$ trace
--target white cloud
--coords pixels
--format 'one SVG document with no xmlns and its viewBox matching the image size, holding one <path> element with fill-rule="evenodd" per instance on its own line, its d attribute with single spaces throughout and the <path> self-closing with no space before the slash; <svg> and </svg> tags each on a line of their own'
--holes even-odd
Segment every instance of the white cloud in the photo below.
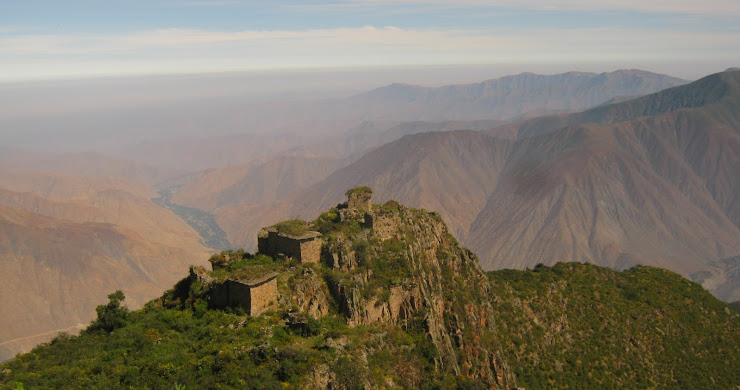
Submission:
<svg viewBox="0 0 740 390">
<path fill-rule="evenodd" d="M 600 0 L 452 0 L 347 0 L 345 4 L 360 6 L 397 5 L 423 5 L 446 6 L 458 8 L 463 7 L 496 7 L 516 9 L 543 10 L 584 10 L 588 11 L 601 10 L 622 10 L 655 13 L 681 13 L 701 15 L 740 15 L 740 1 L 736 0 Z"/>
<path fill-rule="evenodd" d="M 670 60 L 678 61 L 701 58 L 725 59 L 740 64 L 740 31 L 721 33 L 694 33 L 677 31 L 604 28 L 508 30 L 504 29 L 478 30 L 404 29 L 394 27 L 368 26 L 357 28 L 320 29 L 296 31 L 210 31 L 179 29 L 148 30 L 124 34 L 88 35 L 29 35 L 0 37 L 0 79 L 47 78 L 68 75 L 132 74 L 149 73 L 179 73 L 286 68 L 419 65 L 483 64 L 488 63 L 541 63 Z"/>
</svg>

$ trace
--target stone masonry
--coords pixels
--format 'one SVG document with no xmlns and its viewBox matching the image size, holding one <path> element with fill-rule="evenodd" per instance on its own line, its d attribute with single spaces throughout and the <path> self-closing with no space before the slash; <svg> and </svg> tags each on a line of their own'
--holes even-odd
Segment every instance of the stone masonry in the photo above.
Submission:
<svg viewBox="0 0 740 390">
<path fill-rule="evenodd" d="M 372 200 L 371 202 L 372 192 L 359 192 L 350 190 L 347 193 L 348 200 L 347 205 L 349 209 L 359 210 L 368 213 L 372 211 Z"/>
<path fill-rule="evenodd" d="M 277 302 L 278 293 L 277 288 L 277 273 L 272 273 L 259 278 L 245 281 L 230 279 L 225 281 L 221 284 L 217 285 L 212 289 L 211 298 L 212 304 L 218 307 L 242 307 L 247 310 L 248 314 L 254 316 L 258 316 L 271 306 L 271 304 Z"/>
<path fill-rule="evenodd" d="M 274 257 L 282 254 L 288 257 L 292 257 L 303 263 L 319 263 L 321 255 L 321 235 L 319 232 L 309 231 L 299 236 L 295 236 L 279 232 L 273 228 L 265 228 L 260 231 L 258 235 L 258 252 Z"/>
</svg>

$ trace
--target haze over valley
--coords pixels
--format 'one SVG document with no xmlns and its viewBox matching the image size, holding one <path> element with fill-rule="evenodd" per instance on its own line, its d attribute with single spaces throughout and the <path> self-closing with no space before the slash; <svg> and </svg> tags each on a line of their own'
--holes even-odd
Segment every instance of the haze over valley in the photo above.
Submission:
<svg viewBox="0 0 740 390">
<path fill-rule="evenodd" d="M 29 367 L 24 359 L 97 335 L 108 309 L 120 314 L 119 289 L 137 321 L 157 310 L 185 310 L 165 322 L 175 330 L 132 338 L 167 343 L 205 317 L 221 324 L 197 342 L 234 330 L 265 342 L 215 348 L 213 356 L 197 361 L 210 373 L 218 364 L 273 351 L 253 372 L 277 361 L 317 362 L 304 349 L 334 360 L 309 372 L 282 366 L 274 372 L 283 388 L 308 383 L 317 388 L 335 388 L 343 360 L 364 367 L 365 388 L 420 387 L 425 375 L 455 389 L 471 382 L 502 390 L 524 382 L 535 388 L 609 381 L 590 368 L 579 371 L 580 383 L 565 375 L 591 363 L 630 368 L 639 354 L 660 369 L 649 374 L 619 367 L 613 386 L 687 384 L 673 364 L 689 358 L 673 353 L 676 329 L 689 329 L 698 355 L 690 373 L 725 372 L 704 350 L 715 350 L 724 362 L 740 361 L 724 341 L 738 334 L 737 304 L 740 300 L 740 78 L 738 4 L 713 0 L 701 7 L 683 2 L 529 2 L 341 1 L 334 3 L 211 1 L 137 2 L 109 7 L 75 1 L 67 7 L 50 3 L 37 12 L 21 4 L 0 4 L 0 360 L 22 364 L 0 372 L 0 385 Z M 245 282 L 252 289 L 274 281 L 276 291 L 263 318 L 250 311 L 261 298 L 250 290 L 249 310 L 216 304 L 221 282 Z M 317 239 L 316 262 L 302 264 L 301 255 L 265 251 L 271 233 L 299 240 Z M 614 330 L 609 346 L 593 340 L 585 325 Z M 550 350 L 551 341 L 575 340 L 576 352 Z M 370 367 L 396 355 L 408 360 L 408 373 L 399 364 Z M 372 195 L 372 205 L 358 208 L 350 194 Z M 155 377 L 174 378 L 177 371 L 158 363 Z M 388 345 L 404 346 L 382 359 L 374 357 Z M 612 318 L 583 317 L 597 307 Z M 114 373 L 97 369 L 100 387 Z M 232 315 L 246 318 L 237 324 L 217 322 Z M 94 350 L 117 336 L 111 328 Z M 377 325 L 386 336 L 362 334 Z M 717 378 L 720 384 L 736 381 L 731 375 Z M 19 356 L 54 338 L 53 344 Z M 149 386 L 121 380 L 119 386 Z M 591 357 L 597 343 L 604 356 Z M 349 347 L 361 339 L 364 350 Z"/>
<path fill-rule="evenodd" d="M 134 123 L 111 121 L 111 108 L 96 115 L 114 127 L 98 125 L 90 113 L 39 115 L 24 120 L 75 126 L 97 136 L 90 138 L 51 128 L 50 141 L 59 133 L 70 144 L 80 136 L 97 145 L 91 151 L 82 143 L 68 153 L 49 153 L 43 139 L 36 151 L 7 143 L 2 158 L 2 205 L 16 211 L 7 228 L 22 236 L 23 219 L 46 218 L 47 234 L 63 235 L 77 223 L 92 231 L 124 230 L 134 232 L 151 259 L 172 270 L 202 261 L 206 252 L 235 246 L 254 251 L 258 229 L 289 217 L 307 218 L 340 201 L 347 186 L 370 184 L 380 200 L 393 199 L 442 214 L 457 238 L 480 254 L 483 269 L 520 268 L 566 260 L 584 261 L 619 268 L 648 263 L 695 276 L 728 301 L 740 298 L 731 258 L 740 252 L 735 180 L 737 125 L 732 115 L 736 89 L 736 72 L 724 73 L 694 83 L 660 74 L 631 70 L 599 74 L 578 72 L 546 76 L 527 73 L 471 84 L 430 88 L 393 84 L 346 97 L 270 104 L 272 111 L 262 112 L 265 125 L 252 126 L 251 111 L 243 111 L 234 100 L 224 105 L 170 102 L 171 108 L 160 112 L 148 107 L 120 113 Z M 127 287 L 135 305 L 175 280 L 148 267 L 132 243 L 119 244 L 113 254 L 90 243 L 89 256 L 103 256 L 139 273 L 149 285 L 138 293 Z M 40 335 L 83 322 L 104 291 L 88 288 L 69 293 L 88 303 L 64 320 L 46 310 L 28 316 L 31 322 L 45 321 L 46 326 L 21 326 L 3 338 L 9 340 Z M 6 274 L 22 290 L 25 286 L 44 299 L 56 294 L 24 281 L 34 273 Z M 28 261 L 19 246 L 5 244 L 6 261 Z M 147 123 L 158 130 L 141 134 L 127 132 L 151 118 L 153 112 L 165 121 Z M 60 263 L 51 269 L 61 277 L 64 262 L 76 263 L 75 255 L 57 249 Z M 207 117 L 219 126 L 231 126 L 233 134 L 212 135 Z M 188 122 L 198 131 L 189 137 L 170 133 Z M 120 271 L 111 276 L 114 283 L 130 286 L 131 277 Z M 687 138 L 701 140 L 701 150 L 686 150 Z M 48 240 L 30 240 L 42 252 L 50 251 Z M 168 203 L 154 202 L 166 192 Z M 645 205 L 653 204 L 656 211 L 645 213 Z M 67 245 L 82 251 L 81 242 Z M 92 267 L 89 276 L 104 272 Z"/>
</svg>

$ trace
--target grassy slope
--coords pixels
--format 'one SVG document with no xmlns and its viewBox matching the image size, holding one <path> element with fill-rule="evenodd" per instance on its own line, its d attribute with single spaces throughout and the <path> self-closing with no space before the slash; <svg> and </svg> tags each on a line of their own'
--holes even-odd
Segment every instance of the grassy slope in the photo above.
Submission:
<svg viewBox="0 0 740 390">
<path fill-rule="evenodd" d="M 638 267 L 622 272 L 580 263 L 561 263 L 552 267 L 538 266 L 532 271 L 503 270 L 488 273 L 496 294 L 500 332 L 506 340 L 504 350 L 509 351 L 509 364 L 516 369 L 519 385 L 529 389 L 597 388 L 602 389 L 641 388 L 731 388 L 740 382 L 740 355 L 740 317 L 699 285 L 668 271 L 650 267 Z"/>
</svg>

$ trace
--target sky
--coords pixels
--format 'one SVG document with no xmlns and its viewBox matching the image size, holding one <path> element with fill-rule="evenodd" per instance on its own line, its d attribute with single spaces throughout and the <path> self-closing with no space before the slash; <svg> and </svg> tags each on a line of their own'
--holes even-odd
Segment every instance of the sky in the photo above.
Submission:
<svg viewBox="0 0 740 390">
<path fill-rule="evenodd" d="M 0 82 L 9 82 L 113 76 L 284 70 L 500 65 L 508 68 L 525 67 L 529 70 L 556 68 L 583 70 L 601 67 L 605 71 L 625 67 L 644 68 L 691 79 L 740 64 L 740 0 L 396 0 L 272 1 L 242 0 L 0 0 Z"/>
</svg>

